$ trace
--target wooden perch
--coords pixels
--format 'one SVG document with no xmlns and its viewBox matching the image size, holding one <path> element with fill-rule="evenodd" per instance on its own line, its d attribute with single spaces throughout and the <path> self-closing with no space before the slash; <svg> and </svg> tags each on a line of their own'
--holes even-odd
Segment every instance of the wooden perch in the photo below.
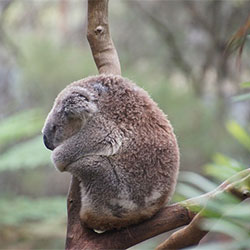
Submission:
<svg viewBox="0 0 250 250">
<path fill-rule="evenodd" d="M 197 214 L 193 212 L 198 207 L 199 211 L 203 209 L 204 205 L 209 199 L 213 199 L 224 192 L 229 192 L 237 195 L 242 200 L 249 197 L 250 185 L 250 169 L 247 169 L 226 181 L 215 190 L 204 195 L 165 207 L 152 218 L 139 224 L 117 231 L 117 230 L 106 232 L 102 234 L 98 234 L 93 231 L 88 229 L 81 224 L 79 214 L 81 203 L 81 197 L 79 185 L 79 181 L 73 176 L 68 195 L 67 205 L 68 213 L 68 220 L 66 242 L 65 246 L 67 250 L 102 249 L 125 249 L 145 240 L 160 234 L 185 225 L 190 224 L 174 234 L 157 249 L 175 249 L 197 244 L 200 240 L 207 232 L 203 231 L 199 228 L 199 223 L 203 216 L 202 211 Z M 114 74 L 121 74 L 119 59 L 109 33 L 108 20 L 108 0 L 88 0 L 88 39 L 99 73 Z"/>
</svg>

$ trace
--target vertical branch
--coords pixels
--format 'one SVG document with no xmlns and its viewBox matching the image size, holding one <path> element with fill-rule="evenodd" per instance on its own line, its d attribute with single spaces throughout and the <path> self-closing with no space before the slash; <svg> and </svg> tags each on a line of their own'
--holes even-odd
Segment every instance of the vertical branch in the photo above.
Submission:
<svg viewBox="0 0 250 250">
<path fill-rule="evenodd" d="M 112 41 L 109 29 L 108 16 L 108 0 L 88 0 L 88 25 L 87 38 L 91 48 L 92 54 L 99 72 L 100 74 L 104 73 L 105 74 L 116 74 L 120 75 L 121 71 L 120 64 L 117 52 Z"/>
<path fill-rule="evenodd" d="M 79 185 L 79 181 L 74 177 L 72 177 L 68 195 L 67 202 L 68 219 L 67 226 L 67 233 L 66 238 L 65 249 L 81 249 L 84 243 L 83 239 L 84 240 L 83 234 L 84 229 L 81 224 L 79 216 L 79 213 L 81 205 L 81 198 Z"/>
<path fill-rule="evenodd" d="M 88 0 L 88 23 L 87 38 L 91 48 L 92 54 L 99 72 L 101 74 L 116 74 L 120 75 L 121 71 L 120 64 L 117 52 L 112 41 L 109 29 L 108 16 L 108 0 Z M 81 197 L 79 185 L 79 181 L 74 177 L 72 177 L 71 184 L 69 190 L 67 201 L 68 218 L 67 227 L 67 231 L 65 247 L 67 249 L 82 249 L 92 247 L 96 248 L 98 244 L 94 240 L 90 242 L 90 238 L 96 238 L 96 234 L 87 229 L 82 226 L 80 221 L 79 214 L 80 209 L 81 205 Z"/>
</svg>

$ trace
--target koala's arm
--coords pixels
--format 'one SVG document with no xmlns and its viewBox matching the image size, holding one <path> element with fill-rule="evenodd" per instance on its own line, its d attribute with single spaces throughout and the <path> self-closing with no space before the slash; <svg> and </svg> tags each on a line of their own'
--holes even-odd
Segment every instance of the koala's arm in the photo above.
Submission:
<svg viewBox="0 0 250 250">
<path fill-rule="evenodd" d="M 88 156 L 97 155 L 108 156 L 116 154 L 122 145 L 123 137 L 122 133 L 118 129 L 113 126 L 103 126 L 103 124 L 96 125 L 101 127 L 97 128 L 94 123 L 90 127 L 79 132 L 68 139 L 55 149 L 52 154 L 52 159 L 55 166 L 61 171 L 65 171 L 65 167 L 70 164 L 84 157 Z"/>
<path fill-rule="evenodd" d="M 119 219 L 126 209 L 123 207 L 124 203 L 119 204 L 121 194 L 125 195 L 124 187 L 122 177 L 117 170 L 113 161 L 105 156 L 87 156 L 71 164 L 67 167 L 67 171 L 80 180 L 81 196 L 81 202 L 80 217 L 82 222 L 89 228 L 103 230 L 113 229 L 114 224 L 112 222 L 117 226 L 122 227 L 122 223 Z"/>
</svg>

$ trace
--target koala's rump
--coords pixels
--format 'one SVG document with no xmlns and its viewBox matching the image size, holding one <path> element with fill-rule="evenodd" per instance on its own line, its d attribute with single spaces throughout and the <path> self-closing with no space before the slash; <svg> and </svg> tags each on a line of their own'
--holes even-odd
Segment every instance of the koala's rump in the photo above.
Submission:
<svg viewBox="0 0 250 250">
<path fill-rule="evenodd" d="M 155 145 L 147 145 L 147 152 L 143 151 L 138 151 L 131 154 L 131 150 L 118 156 L 107 157 L 95 156 L 95 169 L 98 169 L 98 172 L 93 171 L 93 164 L 91 171 L 85 176 L 90 176 L 90 172 L 93 180 L 87 192 L 82 193 L 82 208 L 80 214 L 81 219 L 88 227 L 100 230 L 118 229 L 129 225 L 134 224 L 151 217 L 169 200 L 173 192 L 176 183 L 175 179 L 178 172 L 178 157 L 176 158 L 177 151 L 174 147 L 173 142 L 169 144 L 165 144 L 160 147 Z M 83 186 L 87 182 L 83 180 Z M 86 166 L 86 157 L 84 163 Z"/>
<path fill-rule="evenodd" d="M 120 229 L 128 226 L 134 224 L 136 224 L 153 216 L 159 209 L 159 204 L 155 204 L 155 205 L 150 207 L 146 209 L 140 209 L 136 211 L 128 211 L 128 213 L 123 215 L 123 217 L 119 217 L 112 215 L 108 215 L 93 211 L 94 210 L 85 210 L 81 209 L 80 213 L 80 217 L 81 219 L 88 228 L 104 231 L 115 229 Z M 165 203 L 165 199 L 163 196 L 161 199 L 161 204 L 160 208 Z"/>
</svg>

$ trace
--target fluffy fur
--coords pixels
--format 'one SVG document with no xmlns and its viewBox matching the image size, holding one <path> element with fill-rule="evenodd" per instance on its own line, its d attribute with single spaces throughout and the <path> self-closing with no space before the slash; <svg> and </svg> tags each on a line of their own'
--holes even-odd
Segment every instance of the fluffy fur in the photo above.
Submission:
<svg viewBox="0 0 250 250">
<path fill-rule="evenodd" d="M 66 87 L 58 96 L 51 111 L 48 116 L 43 129 L 45 145 L 52 150 L 52 160 L 57 169 L 69 172 L 81 181 L 82 203 L 80 214 L 82 221 L 90 228 L 102 230 L 118 229 L 139 222 L 152 216 L 169 201 L 174 191 L 179 167 L 179 152 L 177 142 L 172 127 L 164 114 L 146 92 L 127 79 L 112 75 L 101 75 L 90 77 L 74 82 Z"/>
</svg>

